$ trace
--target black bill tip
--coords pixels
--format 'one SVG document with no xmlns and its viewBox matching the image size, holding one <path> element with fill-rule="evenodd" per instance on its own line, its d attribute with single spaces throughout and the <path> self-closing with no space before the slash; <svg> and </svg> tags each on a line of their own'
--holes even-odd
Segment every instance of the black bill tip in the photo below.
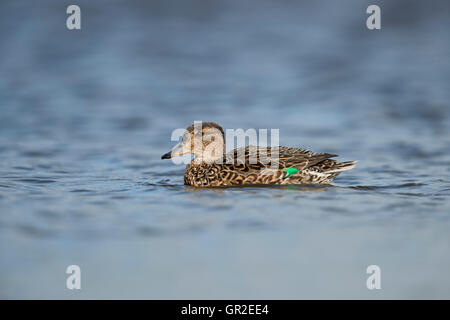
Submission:
<svg viewBox="0 0 450 320">
<path fill-rule="evenodd" d="M 171 152 L 169 152 L 165 153 L 165 154 L 161 156 L 161 159 L 170 159 L 171 157 Z"/>
</svg>

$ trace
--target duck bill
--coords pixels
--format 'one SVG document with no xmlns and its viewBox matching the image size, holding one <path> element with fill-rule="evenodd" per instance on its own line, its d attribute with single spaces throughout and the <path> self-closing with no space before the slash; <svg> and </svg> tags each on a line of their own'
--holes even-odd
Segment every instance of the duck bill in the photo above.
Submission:
<svg viewBox="0 0 450 320">
<path fill-rule="evenodd" d="M 187 151 L 185 151 L 183 146 L 180 142 L 179 144 L 175 146 L 172 150 L 172 151 L 166 153 L 161 156 L 161 159 L 168 159 L 183 155 L 184 154 L 189 152 Z"/>
<path fill-rule="evenodd" d="M 172 152 L 171 151 L 166 153 L 161 156 L 161 159 L 168 159 L 172 158 L 172 154 L 171 154 Z"/>
</svg>

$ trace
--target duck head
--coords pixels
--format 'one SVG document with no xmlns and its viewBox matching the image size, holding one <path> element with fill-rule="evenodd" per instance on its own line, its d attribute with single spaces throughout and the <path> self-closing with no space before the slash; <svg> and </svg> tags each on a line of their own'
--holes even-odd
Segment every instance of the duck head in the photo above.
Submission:
<svg viewBox="0 0 450 320">
<path fill-rule="evenodd" d="M 206 122 L 196 121 L 186 129 L 180 142 L 169 152 L 162 155 L 161 159 L 169 159 L 189 153 L 194 155 L 194 163 L 203 163 L 201 162 L 211 163 L 219 161 L 222 161 L 225 150 L 225 142 L 224 131 L 221 126 L 214 122 Z"/>
</svg>

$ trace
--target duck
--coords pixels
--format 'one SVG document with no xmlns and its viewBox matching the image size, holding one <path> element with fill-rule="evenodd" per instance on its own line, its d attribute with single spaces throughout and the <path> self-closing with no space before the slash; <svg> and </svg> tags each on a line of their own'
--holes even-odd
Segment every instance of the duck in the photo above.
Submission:
<svg viewBox="0 0 450 320">
<path fill-rule="evenodd" d="M 204 122 L 196 121 L 185 130 L 179 143 L 170 151 L 162 155 L 160 159 L 169 159 L 190 153 L 195 157 L 186 165 L 184 176 L 184 185 L 196 187 L 222 187 L 268 185 L 285 185 L 328 184 L 343 171 L 352 169 L 355 165 L 356 161 L 339 162 L 331 158 L 337 157 L 337 154 L 325 153 L 317 153 L 301 148 L 277 146 L 265 147 L 251 145 L 234 149 L 226 153 L 225 136 L 223 128 L 215 122 Z"/>
</svg>

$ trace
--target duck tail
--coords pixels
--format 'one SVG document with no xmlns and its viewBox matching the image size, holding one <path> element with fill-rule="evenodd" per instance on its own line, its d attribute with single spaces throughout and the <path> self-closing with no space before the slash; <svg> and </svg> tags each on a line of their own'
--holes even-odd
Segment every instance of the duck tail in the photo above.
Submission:
<svg viewBox="0 0 450 320">
<path fill-rule="evenodd" d="M 356 164 L 357 161 L 347 161 L 343 162 L 337 162 L 333 167 L 326 171 L 326 173 L 337 173 L 348 170 L 353 169 Z"/>
</svg>

